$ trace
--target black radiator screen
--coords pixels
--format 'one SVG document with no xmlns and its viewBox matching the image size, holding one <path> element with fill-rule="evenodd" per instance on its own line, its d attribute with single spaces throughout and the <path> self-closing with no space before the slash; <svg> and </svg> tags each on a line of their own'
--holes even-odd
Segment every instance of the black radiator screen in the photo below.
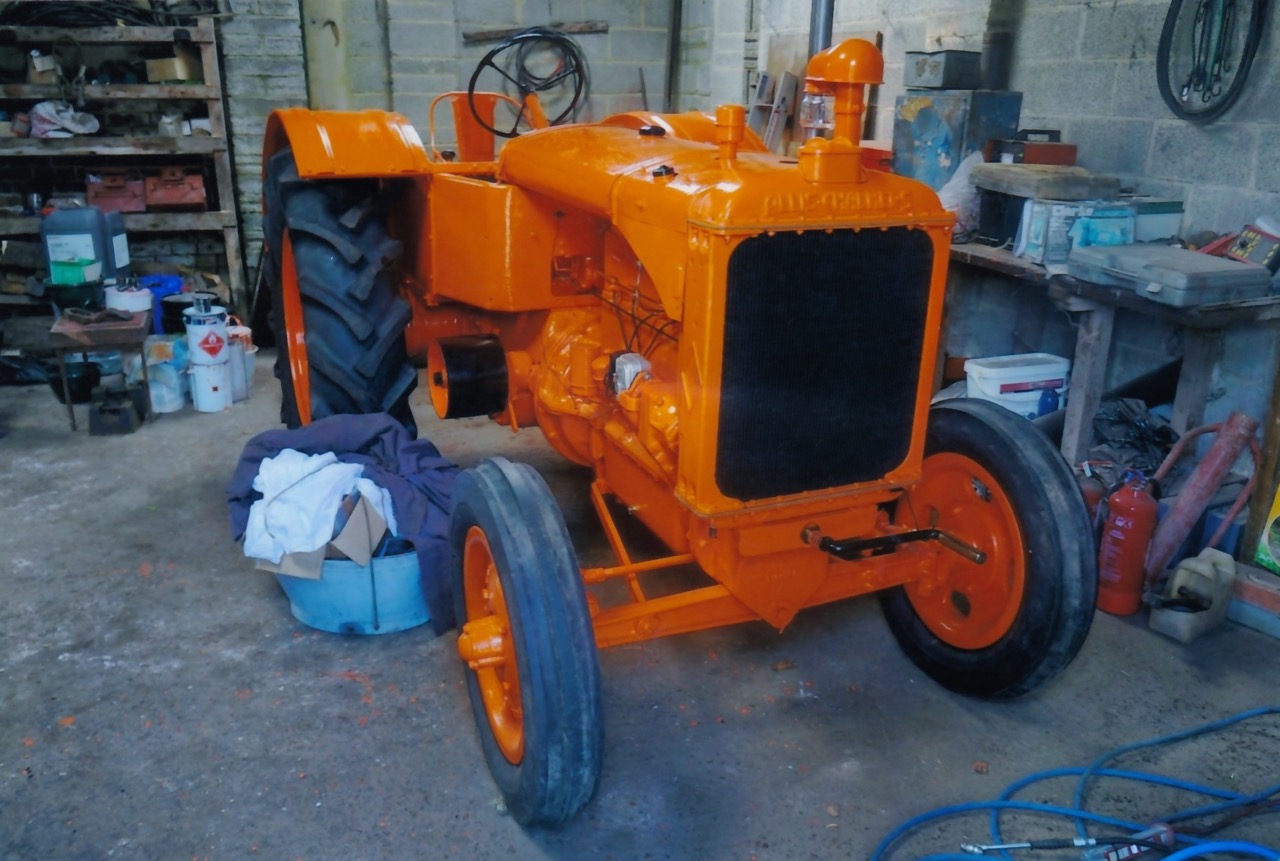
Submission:
<svg viewBox="0 0 1280 861">
<path fill-rule="evenodd" d="M 902 462 L 908 450 L 919 374 L 933 257 L 931 239 L 920 229 L 872 229 L 761 235 L 743 241 L 729 260 L 716 481 L 726 497 L 753 500 L 876 480 Z"/>
</svg>

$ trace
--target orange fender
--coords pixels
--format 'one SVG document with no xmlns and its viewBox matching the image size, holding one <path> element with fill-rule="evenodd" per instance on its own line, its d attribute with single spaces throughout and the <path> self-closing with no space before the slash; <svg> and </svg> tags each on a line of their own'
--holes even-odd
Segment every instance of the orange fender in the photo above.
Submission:
<svg viewBox="0 0 1280 861">
<path fill-rule="evenodd" d="M 303 108 L 290 108 L 273 111 L 266 124 L 263 156 L 264 172 L 267 158 L 286 146 L 292 148 L 299 175 L 303 178 L 360 178 L 418 175 L 430 172 L 428 154 L 417 132 L 405 117 L 396 113 L 377 110 L 353 111 L 313 111 Z"/>
</svg>

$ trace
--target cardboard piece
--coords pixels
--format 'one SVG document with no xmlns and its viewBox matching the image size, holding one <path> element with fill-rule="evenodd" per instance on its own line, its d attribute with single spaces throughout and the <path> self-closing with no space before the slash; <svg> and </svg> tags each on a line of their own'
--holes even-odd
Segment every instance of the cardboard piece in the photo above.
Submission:
<svg viewBox="0 0 1280 861">
<path fill-rule="evenodd" d="M 1133 240 L 1134 218 L 1132 207 L 1123 202 L 1103 201 L 1075 201 L 1028 199 L 1025 204 L 1014 245 L 1014 254 L 1046 267 L 1049 274 L 1066 274 L 1068 270 L 1068 257 L 1073 247 L 1132 244 Z"/>
<path fill-rule="evenodd" d="M 176 81 L 202 81 L 203 76 L 200 52 L 195 46 L 183 43 L 174 43 L 175 57 L 146 61 L 147 81 L 153 83 Z"/>
<path fill-rule="evenodd" d="M 28 53 L 27 62 L 26 83 L 30 85 L 51 85 L 58 83 L 58 68 L 56 60 L 53 56 L 41 54 L 38 50 Z"/>
<path fill-rule="evenodd" d="M 262 559 L 254 559 L 256 568 L 274 573 L 310 579 L 321 579 L 323 565 L 326 558 L 349 559 L 362 567 L 370 565 L 374 551 L 387 531 L 387 524 L 365 497 L 357 497 L 351 506 L 346 521 L 337 534 L 325 546 L 312 551 L 287 553 L 278 564 Z"/>
</svg>

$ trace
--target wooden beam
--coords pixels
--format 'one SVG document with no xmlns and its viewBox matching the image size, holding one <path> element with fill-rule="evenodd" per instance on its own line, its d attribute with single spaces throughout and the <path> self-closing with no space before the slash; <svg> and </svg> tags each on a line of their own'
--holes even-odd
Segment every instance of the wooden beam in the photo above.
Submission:
<svg viewBox="0 0 1280 861">
<path fill-rule="evenodd" d="M 1061 451 L 1068 462 L 1074 465 L 1087 458 L 1092 436 L 1092 423 L 1099 406 L 1105 382 L 1105 374 L 1108 362 L 1116 309 L 1109 305 L 1096 305 L 1091 309 L 1083 311 L 1078 332 L 1065 412 Z"/>
<path fill-rule="evenodd" d="M 528 27 L 510 27 L 506 28 L 472 31 L 464 31 L 462 35 L 464 44 L 475 44 L 501 41 L 526 31 Z M 548 25 L 549 28 L 571 35 L 607 33 L 609 29 L 608 21 L 583 21 L 581 22 L 558 22 Z"/>
<path fill-rule="evenodd" d="M 1172 410 L 1171 423 L 1174 430 L 1180 434 L 1200 426 L 1203 422 L 1214 368 L 1221 357 L 1223 348 L 1223 334 L 1221 330 L 1204 330 L 1186 329 L 1184 333 L 1183 361 Z"/>
</svg>

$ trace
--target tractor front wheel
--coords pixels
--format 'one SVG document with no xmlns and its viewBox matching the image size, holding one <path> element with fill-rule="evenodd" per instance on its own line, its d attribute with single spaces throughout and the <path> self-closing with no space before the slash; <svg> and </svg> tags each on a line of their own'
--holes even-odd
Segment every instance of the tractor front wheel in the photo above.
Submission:
<svg viewBox="0 0 1280 861">
<path fill-rule="evenodd" d="M 591 799 L 598 781 L 603 743 L 603 717 L 598 656 L 580 569 L 559 509 L 541 477 L 529 466 L 494 457 L 462 473 L 455 484 L 450 531 L 452 583 L 459 630 L 458 651 L 466 666 L 466 680 L 484 755 L 511 815 L 523 825 L 555 826 L 564 823 Z"/>
<path fill-rule="evenodd" d="M 1076 655 L 1091 625 L 1096 595 L 1096 564 L 1086 507 L 1070 468 L 1045 437 L 1027 421 L 995 404 L 974 400 L 952 400 L 933 407 L 928 428 L 922 481 L 897 502 L 896 521 L 907 528 L 939 528 L 985 555 L 981 563 L 942 548 L 933 574 L 880 595 L 886 619 L 900 646 L 919 667 L 943 686 L 961 693 L 990 698 L 1012 698 L 1031 691 L 1061 670 Z"/>
</svg>

